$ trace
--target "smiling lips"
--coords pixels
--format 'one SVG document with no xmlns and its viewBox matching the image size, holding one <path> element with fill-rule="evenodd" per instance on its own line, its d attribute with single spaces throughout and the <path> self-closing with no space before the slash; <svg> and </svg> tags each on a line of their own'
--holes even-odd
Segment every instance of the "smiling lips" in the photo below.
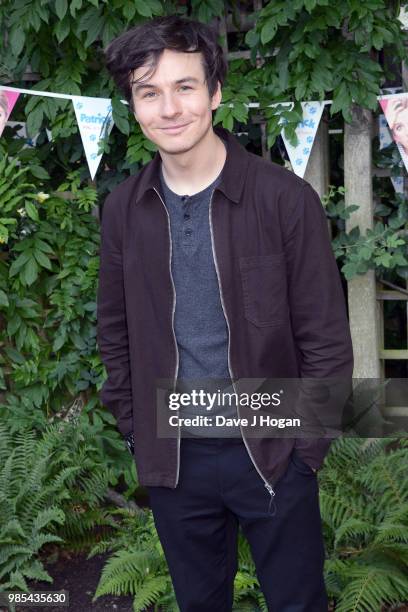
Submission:
<svg viewBox="0 0 408 612">
<path fill-rule="evenodd" d="M 174 126 L 164 127 L 166 128 L 160 128 L 164 131 L 168 133 L 175 133 L 179 131 L 190 124 L 186 123 L 186 124 L 182 124 Z"/>
</svg>

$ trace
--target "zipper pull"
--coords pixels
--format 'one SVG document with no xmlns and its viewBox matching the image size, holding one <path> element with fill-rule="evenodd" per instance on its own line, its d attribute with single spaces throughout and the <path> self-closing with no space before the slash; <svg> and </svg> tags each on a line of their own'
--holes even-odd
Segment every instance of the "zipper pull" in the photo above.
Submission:
<svg viewBox="0 0 408 612">
<path fill-rule="evenodd" d="M 275 493 L 272 487 L 267 483 L 265 483 L 265 486 L 268 491 L 270 495 L 270 499 L 268 509 L 268 515 L 269 513 L 272 517 L 273 516 L 276 514 L 276 506 L 273 500 Z M 273 513 L 271 513 L 271 506 L 273 502 Z"/>
</svg>

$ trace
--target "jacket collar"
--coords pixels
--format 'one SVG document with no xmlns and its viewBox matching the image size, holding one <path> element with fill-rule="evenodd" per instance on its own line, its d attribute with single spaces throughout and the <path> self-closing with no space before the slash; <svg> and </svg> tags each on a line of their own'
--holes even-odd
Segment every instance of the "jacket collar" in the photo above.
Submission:
<svg viewBox="0 0 408 612">
<path fill-rule="evenodd" d="M 244 185 L 246 177 L 249 160 L 249 155 L 247 151 L 229 131 L 217 125 L 214 130 L 217 135 L 222 138 L 226 146 L 227 152 L 226 160 L 221 175 L 220 181 L 216 188 L 222 192 L 228 199 L 236 203 L 239 202 Z M 161 157 L 159 152 L 157 151 L 154 157 L 145 167 L 140 178 L 139 187 L 136 197 L 136 201 L 140 200 L 148 190 L 155 189 L 161 194 L 160 173 L 160 167 Z"/>
</svg>

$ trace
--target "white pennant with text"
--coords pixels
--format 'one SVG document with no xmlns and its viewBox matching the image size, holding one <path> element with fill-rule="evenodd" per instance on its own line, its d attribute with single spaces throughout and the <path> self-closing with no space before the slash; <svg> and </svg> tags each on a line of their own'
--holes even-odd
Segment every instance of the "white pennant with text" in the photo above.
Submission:
<svg viewBox="0 0 408 612">
<path fill-rule="evenodd" d="M 92 180 L 93 180 L 97 171 L 102 155 L 98 153 L 99 143 L 105 136 L 110 134 L 113 126 L 111 99 L 79 96 L 72 96 L 72 100 L 87 161 Z"/>
<path fill-rule="evenodd" d="M 307 164 L 309 159 L 316 134 L 321 118 L 325 104 L 324 102 L 317 101 L 301 102 L 303 114 L 303 120 L 295 129 L 298 140 L 298 146 L 292 146 L 285 136 L 283 128 L 281 133 L 293 170 L 297 175 L 303 178 L 306 170 Z"/>
</svg>

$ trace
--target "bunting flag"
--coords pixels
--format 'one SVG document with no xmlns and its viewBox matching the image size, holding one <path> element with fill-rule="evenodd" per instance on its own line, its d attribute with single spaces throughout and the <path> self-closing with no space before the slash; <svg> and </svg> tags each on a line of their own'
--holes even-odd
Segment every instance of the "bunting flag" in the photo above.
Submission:
<svg viewBox="0 0 408 612">
<path fill-rule="evenodd" d="M 94 97 L 81 96 L 36 90 L 31 90 L 0 85 L 0 137 L 16 102 L 21 93 L 33 95 L 45 96 L 72 100 L 77 121 L 92 181 L 96 174 L 102 155 L 97 153 L 102 140 L 109 136 L 113 126 L 111 99 Z M 303 120 L 295 129 L 299 144 L 296 147 L 292 146 L 284 135 L 283 128 L 281 135 L 291 163 L 293 171 L 303 179 L 325 105 L 330 104 L 332 100 L 301 102 L 303 114 Z M 392 138 L 397 144 L 406 168 L 408 169 L 408 92 L 388 95 L 381 95 L 379 99 L 392 134 Z M 35 143 L 36 138 L 28 138 L 25 130 L 23 137 L 27 138 L 27 144 Z M 399 191 L 399 179 L 393 177 L 395 188 Z M 258 107 L 259 103 L 250 102 L 248 107 Z M 292 101 L 278 104 L 293 105 Z M 128 101 L 120 100 L 123 104 L 128 105 Z M 47 129 L 48 136 L 51 141 L 51 135 Z M 276 106 L 275 102 L 269 106 Z"/>
<path fill-rule="evenodd" d="M 113 126 L 111 99 L 93 97 L 79 96 L 37 90 L 30 90 L 19 88 L 0 86 L 0 136 L 15 103 L 21 93 L 48 97 L 52 97 L 72 100 L 90 174 L 93 181 L 96 174 L 102 155 L 98 153 L 99 143 L 105 136 L 109 136 Z M 51 140 L 51 133 L 47 130 L 48 139 Z M 26 130 L 24 126 L 24 137 L 27 138 Z M 36 141 L 36 137 L 31 139 L 32 142 Z M 125 101 L 121 100 L 122 103 L 129 104 Z M 2 114 L 3 107 L 5 110 Z"/>
<path fill-rule="evenodd" d="M 18 98 L 20 94 L 18 92 L 10 90 L 0 87 L 0 137 L 2 134 L 9 117 Z"/>
<path fill-rule="evenodd" d="M 283 128 L 281 134 L 284 143 L 294 172 L 303 179 L 317 131 L 326 102 L 314 101 L 310 102 L 301 102 L 303 114 L 303 121 L 299 124 L 295 130 L 298 140 L 298 146 L 292 146 L 284 134 Z"/>
<path fill-rule="evenodd" d="M 102 155 L 98 153 L 99 144 L 105 137 L 109 135 L 113 127 L 111 99 L 79 96 L 73 96 L 73 100 L 74 108 L 90 173 L 93 180 L 98 168 Z"/>
<path fill-rule="evenodd" d="M 408 172 L 408 93 L 398 93 L 396 94 L 387 95 L 379 97 L 379 102 L 382 109 L 391 132 L 391 138 L 396 143 L 405 166 Z"/>
<path fill-rule="evenodd" d="M 392 135 L 389 128 L 386 120 L 385 115 L 381 114 L 378 118 L 379 136 L 379 148 L 380 150 L 390 145 L 393 141 Z M 396 177 L 390 177 L 396 193 L 403 193 L 404 189 L 403 178 L 401 175 Z"/>
</svg>

